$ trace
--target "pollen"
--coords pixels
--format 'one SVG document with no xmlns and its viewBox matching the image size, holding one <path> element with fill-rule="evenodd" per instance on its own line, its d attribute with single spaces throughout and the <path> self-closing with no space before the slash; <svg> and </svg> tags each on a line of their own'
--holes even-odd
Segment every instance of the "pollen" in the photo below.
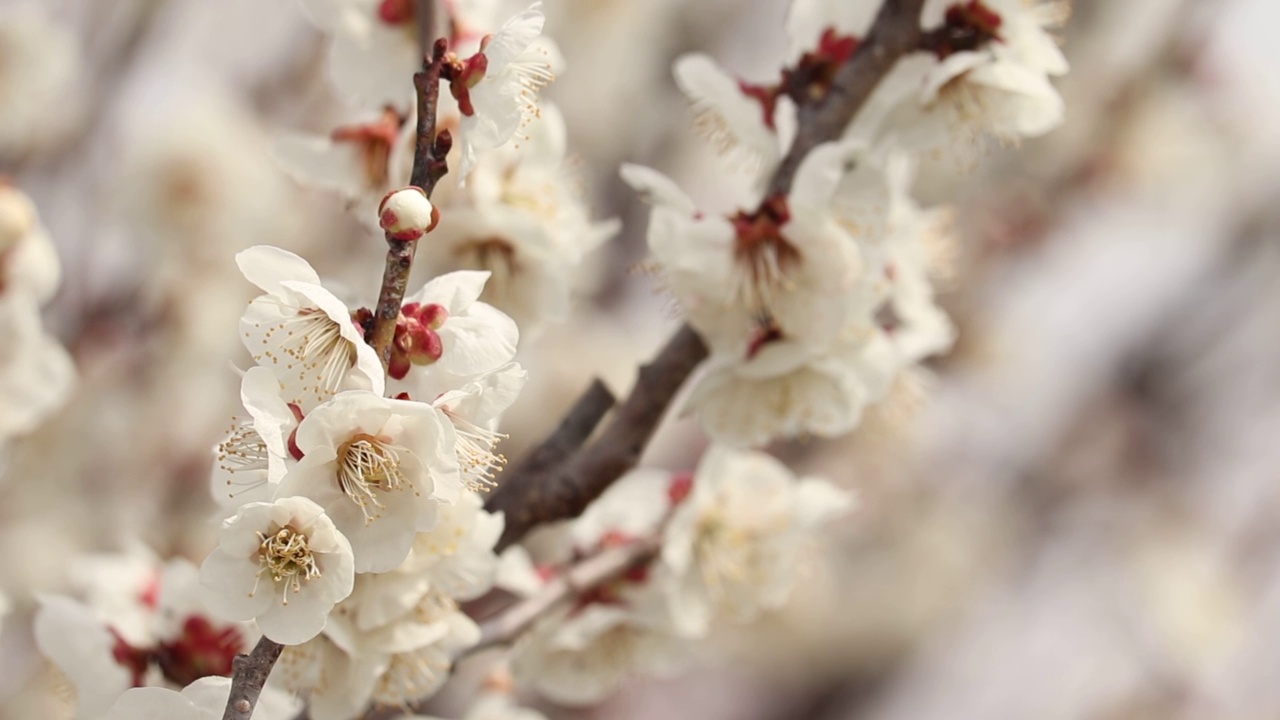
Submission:
<svg viewBox="0 0 1280 720">
<path fill-rule="evenodd" d="M 283 584 L 282 593 L 282 603 L 287 605 L 290 592 L 299 593 L 304 582 L 319 578 L 321 574 L 313 554 L 309 547 L 309 541 L 306 535 L 286 526 L 269 535 L 258 532 L 260 542 L 259 549 L 260 576 L 265 573 L 278 585 Z"/>
<path fill-rule="evenodd" d="M 360 433 L 341 446 L 338 453 L 337 481 L 343 493 L 359 506 L 368 524 L 379 517 L 384 506 L 378 497 L 380 493 L 398 490 L 406 485 L 399 455 L 389 439 Z"/>
</svg>

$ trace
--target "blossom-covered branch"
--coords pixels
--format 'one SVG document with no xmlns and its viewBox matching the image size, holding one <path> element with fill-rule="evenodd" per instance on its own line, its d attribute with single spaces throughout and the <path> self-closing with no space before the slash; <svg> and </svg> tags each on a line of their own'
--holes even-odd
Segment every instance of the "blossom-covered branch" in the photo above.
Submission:
<svg viewBox="0 0 1280 720">
<path fill-rule="evenodd" d="M 436 184 L 447 172 L 446 158 L 452 146 L 452 138 L 447 131 L 436 132 L 440 77 L 448 46 L 447 40 L 441 38 L 433 43 L 430 59 L 423 70 L 415 74 L 413 79 L 417 100 L 417 128 L 412 172 L 410 176 L 410 187 L 418 188 L 429 201 Z M 388 247 L 381 290 L 366 340 L 374 347 L 385 369 L 390 363 L 397 322 L 407 289 L 420 234 L 415 232 L 407 234 L 398 233 L 395 228 L 400 219 L 386 218 L 382 223 Z M 427 212 L 433 212 L 427 202 Z"/>
<path fill-rule="evenodd" d="M 540 524 L 575 516 L 619 477 L 634 466 L 681 385 L 707 356 L 708 348 L 691 326 L 682 327 L 652 362 L 641 370 L 636 384 L 627 400 L 596 442 L 556 467 L 532 473 L 513 473 L 505 479 L 504 488 L 490 499 L 489 510 L 506 512 L 507 524 L 499 548 L 518 541 L 528 530 Z M 770 194 L 786 194 L 801 161 L 818 145 L 838 138 L 879 83 L 902 55 L 916 48 L 920 37 L 920 13 L 925 0 L 886 0 L 868 36 L 838 74 L 831 89 L 820 102 L 800 108 L 800 126 L 790 149 L 769 182 Z"/>
</svg>

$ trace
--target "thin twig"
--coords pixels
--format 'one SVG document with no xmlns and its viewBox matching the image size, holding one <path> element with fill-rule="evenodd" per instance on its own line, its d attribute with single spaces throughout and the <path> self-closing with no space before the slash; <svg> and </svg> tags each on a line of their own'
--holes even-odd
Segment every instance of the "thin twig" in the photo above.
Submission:
<svg viewBox="0 0 1280 720">
<path fill-rule="evenodd" d="M 434 43 L 431 60 L 423 71 L 415 74 L 414 78 L 417 100 L 417 132 L 413 167 L 409 183 L 420 188 L 430 197 L 437 182 L 447 171 L 446 157 L 451 146 L 451 138 L 447 131 L 436 134 L 437 111 L 441 70 L 448 44 L 442 37 Z M 386 238 L 388 248 L 379 298 L 366 338 L 367 342 L 376 350 L 385 369 L 390 363 L 396 326 L 407 289 L 418 240 L 398 240 L 389 234 Z"/>
<path fill-rule="evenodd" d="M 579 563 L 552 580 L 535 595 L 512 606 L 499 615 L 481 625 L 481 641 L 475 646 L 465 649 L 455 661 L 495 646 L 510 644 L 535 622 L 564 601 L 616 578 L 633 568 L 646 564 L 655 557 L 660 548 L 659 537 L 655 535 L 618 547 L 609 548 Z"/>
<path fill-rule="evenodd" d="M 447 173 L 446 159 L 452 141 L 447 132 L 436 133 L 437 111 L 440 74 L 448 44 L 446 39 L 435 40 L 435 0 L 417 0 L 417 17 L 420 45 L 424 53 L 424 69 L 413 77 L 417 101 L 417 133 L 414 161 L 410 182 L 424 190 L 429 197 L 441 177 Z M 385 369 L 389 363 L 396 324 L 412 267 L 416 244 L 388 238 L 388 252 L 377 308 L 366 338 L 378 353 Z M 263 687 L 284 646 L 263 636 L 249 655 L 238 655 L 233 662 L 232 687 L 222 720 L 250 720 Z M 425 55 L 428 46 L 432 49 L 429 63 Z"/>
<path fill-rule="evenodd" d="M 283 650 L 284 646 L 263 636 L 249 654 L 239 654 L 233 661 L 232 683 L 228 700 L 223 716 L 223 720 L 250 720 L 261 692 L 274 665 Z"/>
<path fill-rule="evenodd" d="M 871 28 L 848 63 L 839 70 L 828 93 L 819 102 L 799 108 L 799 129 L 793 143 L 770 182 L 768 196 L 788 193 L 801 162 L 818 145 L 839 138 L 854 117 L 889 71 L 903 55 L 918 48 L 922 34 L 919 20 L 925 0 L 885 0 Z"/>
<path fill-rule="evenodd" d="M 668 343 L 655 360 L 640 369 L 637 382 L 628 398 L 594 444 L 580 451 L 567 461 L 537 474 L 532 478 L 513 481 L 510 491 L 495 495 L 487 506 L 490 511 L 502 510 L 506 516 L 506 527 L 498 545 L 499 551 L 519 540 L 531 527 L 554 520 L 575 517 L 620 476 L 635 466 L 666 410 L 685 380 L 709 352 L 693 328 L 684 325 Z"/>
</svg>

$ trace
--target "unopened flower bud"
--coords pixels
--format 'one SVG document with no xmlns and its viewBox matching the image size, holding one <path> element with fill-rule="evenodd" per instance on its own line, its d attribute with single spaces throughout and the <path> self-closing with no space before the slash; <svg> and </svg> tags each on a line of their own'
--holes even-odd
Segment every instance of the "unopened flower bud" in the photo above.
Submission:
<svg viewBox="0 0 1280 720">
<path fill-rule="evenodd" d="M 379 217 L 380 225 L 391 239 L 406 241 L 416 240 L 435 227 L 439 220 L 439 214 L 421 188 L 411 186 L 386 194 L 379 207 Z"/>
<path fill-rule="evenodd" d="M 4 252 L 15 245 L 35 228 L 36 220 L 35 208 L 28 197 L 18 189 L 0 180 L 0 253 Z"/>
</svg>

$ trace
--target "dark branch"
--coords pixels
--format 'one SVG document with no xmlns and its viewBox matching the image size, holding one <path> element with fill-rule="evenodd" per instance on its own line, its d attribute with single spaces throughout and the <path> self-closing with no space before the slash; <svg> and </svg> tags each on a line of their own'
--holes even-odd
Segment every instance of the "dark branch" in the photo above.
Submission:
<svg viewBox="0 0 1280 720">
<path fill-rule="evenodd" d="M 488 505 L 490 510 L 503 510 L 506 514 L 506 527 L 498 545 L 499 551 L 519 540 L 530 529 L 538 524 L 577 516 L 619 477 L 635 466 L 666 410 L 685 380 L 707 355 L 707 348 L 694 330 L 685 325 L 668 343 L 655 360 L 640 369 L 637 382 L 628 398 L 594 444 L 580 451 L 567 461 L 513 484 L 511 491 L 497 494 Z"/>
<path fill-rule="evenodd" d="M 489 498 L 485 506 L 492 512 L 503 511 L 510 522 L 520 514 L 522 508 L 535 506 L 530 500 L 546 482 L 546 474 L 553 470 L 584 444 L 604 417 L 616 405 L 616 399 L 608 388 L 597 378 L 578 400 L 555 431 L 525 457 L 522 463 L 503 475 L 498 488 Z"/>
<path fill-rule="evenodd" d="M 536 472 L 514 474 L 510 488 L 496 494 L 488 503 L 489 510 L 504 510 L 508 524 L 498 545 L 499 551 L 517 541 L 531 528 L 546 522 L 574 517 L 636 463 L 677 391 L 708 352 L 697 333 L 686 325 L 673 337 L 654 361 L 640 370 L 640 376 L 628 399 L 594 444 L 555 467 L 539 467 Z M 886 0 L 866 38 L 847 64 L 837 74 L 831 89 L 818 103 L 800 108 L 800 126 L 793 144 L 770 182 L 768 195 L 788 192 L 801 161 L 815 146 L 839 138 L 870 95 L 901 56 L 917 48 L 921 39 L 920 14 L 925 0 Z"/>
<path fill-rule="evenodd" d="M 769 184 L 769 196 L 788 193 L 801 162 L 818 145 L 839 138 L 874 90 L 901 57 L 919 47 L 921 38 L 920 17 L 925 0 L 885 0 L 870 30 L 848 63 L 840 69 L 829 92 L 816 104 L 801 107 L 799 111 L 799 130 L 793 143 Z"/>
<path fill-rule="evenodd" d="M 284 646 L 263 636 L 250 653 L 237 655 L 233 662 L 233 670 L 232 683 L 226 708 L 223 715 L 223 720 L 250 720 L 261 692 L 274 665 L 283 650 Z"/>
<path fill-rule="evenodd" d="M 434 43 L 431 60 L 424 71 L 415 74 L 414 78 L 417 100 L 417 135 L 410 184 L 422 188 L 430 198 L 436 184 L 447 171 L 446 157 L 451 146 L 451 137 L 447 131 L 436 133 L 437 111 L 441 70 L 448 45 L 447 40 L 441 38 Z M 378 302 L 365 340 L 376 350 L 384 368 L 388 366 L 391 358 L 396 327 L 412 268 L 418 240 L 399 240 L 387 235 L 388 250 Z"/>
</svg>

